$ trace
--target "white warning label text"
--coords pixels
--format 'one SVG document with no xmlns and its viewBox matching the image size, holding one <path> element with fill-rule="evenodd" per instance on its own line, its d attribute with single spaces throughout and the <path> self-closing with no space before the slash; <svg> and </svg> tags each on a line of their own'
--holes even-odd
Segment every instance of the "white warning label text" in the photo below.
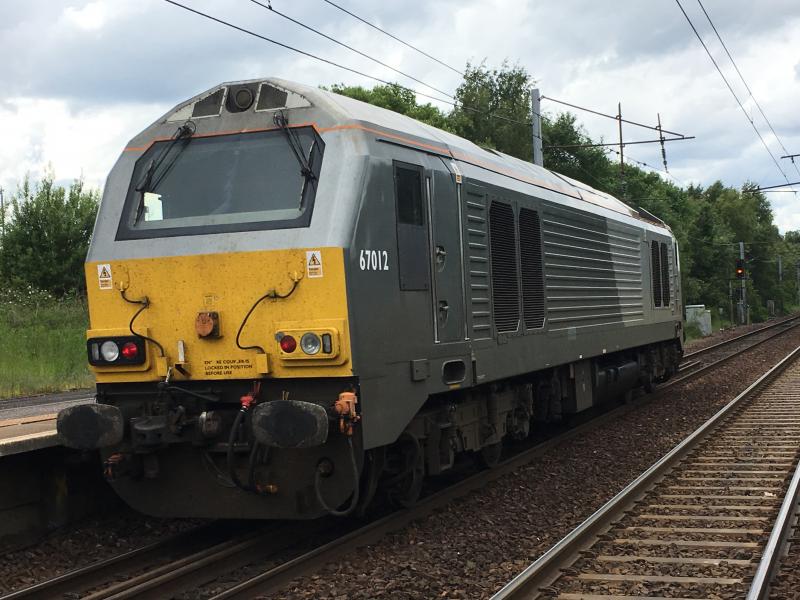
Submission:
<svg viewBox="0 0 800 600">
<path fill-rule="evenodd" d="M 112 289 L 112 273 L 110 264 L 98 264 L 97 266 L 99 287 L 101 289 Z"/>
<path fill-rule="evenodd" d="M 309 278 L 316 278 L 323 277 L 323 268 L 321 252 L 322 251 L 316 250 L 306 252 L 306 270 Z"/>
</svg>

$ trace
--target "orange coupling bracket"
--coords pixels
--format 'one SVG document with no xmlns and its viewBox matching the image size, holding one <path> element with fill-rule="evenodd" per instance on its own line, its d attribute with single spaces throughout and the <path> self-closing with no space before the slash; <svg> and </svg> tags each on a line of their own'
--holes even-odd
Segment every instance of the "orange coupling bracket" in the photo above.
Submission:
<svg viewBox="0 0 800 600">
<path fill-rule="evenodd" d="M 356 413 L 357 395 L 353 392 L 341 392 L 334 406 L 335 411 L 339 416 L 339 426 L 340 432 L 348 436 L 352 436 L 354 424 L 360 420 L 360 416 Z"/>
<path fill-rule="evenodd" d="M 256 381 L 253 386 L 253 390 L 240 398 L 240 405 L 243 410 L 249 410 L 252 405 L 256 403 L 258 394 L 259 395 L 261 383 Z"/>
</svg>

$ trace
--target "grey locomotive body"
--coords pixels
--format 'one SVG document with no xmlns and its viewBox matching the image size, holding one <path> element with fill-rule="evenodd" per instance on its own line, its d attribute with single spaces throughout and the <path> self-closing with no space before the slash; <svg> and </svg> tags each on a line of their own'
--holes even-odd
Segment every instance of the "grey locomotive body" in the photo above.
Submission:
<svg viewBox="0 0 800 600">
<path fill-rule="evenodd" d="M 119 439 L 91 441 L 104 449 L 109 472 L 125 461 L 138 464 L 114 483 L 117 490 L 140 510 L 166 515 L 312 518 L 346 502 L 354 489 L 351 458 L 360 473 L 360 505 L 365 505 L 380 487 L 401 504 L 415 501 L 423 476 L 448 469 L 459 452 L 473 452 L 488 465 L 496 461 L 504 437 L 527 437 L 532 421 L 556 421 L 638 387 L 650 388 L 676 371 L 683 349 L 677 242 L 665 224 L 583 184 L 388 111 L 318 89 L 278 80 L 223 84 L 176 107 L 133 140 L 110 174 L 87 263 L 87 274 L 105 266 L 125 279 L 119 290 L 149 295 L 153 305 L 143 315 L 149 334 L 136 342 L 154 355 L 143 368 L 98 367 L 98 401 L 109 409 L 90 419 L 112 419 Z M 168 140 L 186 119 L 193 121 L 187 138 L 174 143 L 196 148 L 169 160 L 186 162 L 205 147 L 189 137 L 218 139 L 223 153 L 225 137 L 283 129 L 289 142 L 269 141 L 291 172 L 297 165 L 290 151 L 308 171 L 296 222 L 239 225 L 235 213 L 222 228 L 164 228 L 156 221 L 137 231 L 135 173 L 157 171 L 145 152 L 159 140 Z M 100 291 L 89 293 L 93 332 L 127 325 L 131 310 L 99 281 Z M 338 340 L 338 358 L 326 361 L 324 352 L 308 357 L 280 342 L 294 326 L 301 333 L 311 315 L 317 332 Z M 250 480 L 259 478 L 260 444 L 275 445 L 263 467 L 270 485 L 219 485 L 225 467 L 209 453 L 227 451 L 229 476 L 250 463 Z M 194 313 L 170 312 L 175 297 L 217 320 L 222 335 L 193 339 L 174 322 L 194 323 Z M 272 296 L 268 310 L 245 309 L 283 273 L 294 252 L 307 262 L 305 277 L 290 266 L 291 292 Z M 331 422 L 302 439 L 277 440 L 309 414 Z M 158 209 L 150 219 L 167 221 L 170 197 L 153 189 L 140 201 Z M 86 422 L 64 416 L 59 426 L 63 439 L 86 446 L 78 431 Z M 254 262 L 265 251 L 276 252 L 270 282 Z M 221 369 L 202 372 L 191 364 L 193 352 L 206 366 L 223 356 Z M 205 271 L 172 279 L 162 272 L 201 265 Z M 253 312 L 248 333 L 259 345 L 240 346 L 238 335 Z M 242 267 L 234 295 L 224 271 Z M 261 421 L 248 413 L 252 403 L 265 408 Z M 151 337 L 161 341 L 161 358 L 156 357 Z M 325 477 L 326 503 L 320 499 L 320 477 Z M 242 367 L 236 372 L 223 370 L 232 362 Z M 131 435 L 146 426 L 148 438 Z M 244 418 L 233 420 L 240 403 Z M 221 218 L 192 215 L 195 221 Z"/>
</svg>

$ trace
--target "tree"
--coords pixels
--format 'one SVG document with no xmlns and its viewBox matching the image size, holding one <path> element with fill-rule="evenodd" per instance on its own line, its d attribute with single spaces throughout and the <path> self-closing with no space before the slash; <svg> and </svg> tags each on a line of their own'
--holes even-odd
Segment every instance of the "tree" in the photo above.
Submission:
<svg viewBox="0 0 800 600">
<path fill-rule="evenodd" d="M 447 115 L 431 104 L 417 104 L 414 92 L 397 84 L 389 85 L 379 85 L 369 89 L 359 86 L 346 86 L 342 84 L 337 84 L 330 87 L 329 91 L 396 112 L 410 117 L 438 128 L 446 130 L 450 129 Z"/>
<path fill-rule="evenodd" d="M 757 317 L 765 314 L 761 299 L 785 300 L 788 307 L 798 294 L 786 267 L 800 258 L 800 232 L 788 232 L 783 239 L 774 224 L 772 211 L 765 195 L 755 191 L 755 185 L 746 185 L 740 190 L 726 186 L 719 181 L 704 189 L 698 186 L 680 188 L 653 171 L 626 164 L 622 181 L 618 164 L 600 147 L 586 147 L 594 141 L 571 113 L 542 114 L 542 133 L 545 167 L 620 198 L 634 208 L 642 207 L 668 223 L 679 244 L 684 299 L 688 303 L 702 303 L 712 307 L 727 307 L 728 291 L 739 240 L 746 242 L 751 290 L 749 299 Z M 333 91 L 401 113 L 455 133 L 481 146 L 497 150 L 527 161 L 532 158 L 530 90 L 532 79 L 522 66 L 503 63 L 499 69 L 490 70 L 483 65 L 467 65 L 464 78 L 456 93 L 457 105 L 450 113 L 444 113 L 430 104 L 418 105 L 414 93 L 397 86 L 378 86 L 370 90 L 359 87 L 334 86 Z M 777 254 L 784 256 L 784 283 L 780 285 L 777 275 Z"/>
<path fill-rule="evenodd" d="M 47 172 L 39 183 L 32 185 L 27 176 L 12 198 L 0 252 L 0 276 L 6 285 L 28 285 L 61 296 L 71 292 L 85 290 L 83 265 L 99 203 L 99 192 L 95 190 L 85 190 L 83 180 L 77 179 L 67 189 L 55 185 L 52 172 Z"/>
<path fill-rule="evenodd" d="M 532 151 L 531 128 L 525 124 L 531 121 L 530 95 L 531 77 L 523 67 L 504 62 L 499 69 L 489 70 L 482 64 L 478 66 L 467 64 L 463 81 L 455 93 L 457 104 L 448 117 L 453 132 L 482 146 L 488 147 L 524 160 L 531 160 Z"/>
<path fill-rule="evenodd" d="M 584 146 L 593 142 L 583 128 L 576 123 L 576 116 L 570 113 L 562 113 L 554 118 L 542 114 L 542 139 L 544 151 L 544 165 L 549 169 L 578 180 L 583 181 L 599 190 L 614 194 L 619 191 L 619 180 L 617 166 L 613 165 L 604 151 L 598 147 L 577 147 L 559 148 L 553 146 Z"/>
</svg>

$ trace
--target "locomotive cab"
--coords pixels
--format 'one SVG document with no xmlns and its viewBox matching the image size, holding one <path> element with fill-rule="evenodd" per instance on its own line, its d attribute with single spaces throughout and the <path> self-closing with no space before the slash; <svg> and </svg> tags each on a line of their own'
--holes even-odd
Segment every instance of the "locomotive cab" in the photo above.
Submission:
<svg viewBox="0 0 800 600">
<path fill-rule="evenodd" d="M 352 167 L 324 169 L 326 150 L 311 102 L 299 94 L 268 82 L 222 86 L 179 106 L 131 141 L 109 177 L 86 266 L 91 327 L 87 334 L 87 358 L 97 377 L 97 403 L 62 411 L 58 421 L 59 435 L 67 446 L 102 449 L 105 476 L 131 505 L 149 514 L 243 517 L 314 517 L 336 508 L 356 490 L 363 454 L 350 349 L 343 245 L 334 233 L 348 217 L 347 194 L 330 193 L 341 179 L 358 179 Z"/>
</svg>

